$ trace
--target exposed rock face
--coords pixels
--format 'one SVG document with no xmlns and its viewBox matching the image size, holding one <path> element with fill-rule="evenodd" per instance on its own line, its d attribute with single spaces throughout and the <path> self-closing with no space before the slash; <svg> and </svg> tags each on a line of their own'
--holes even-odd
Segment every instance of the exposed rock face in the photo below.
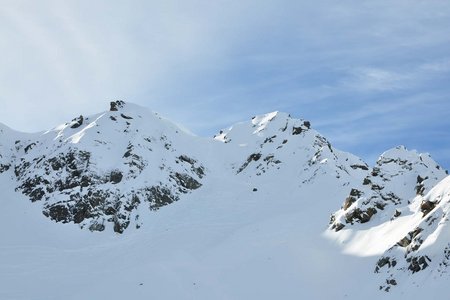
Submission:
<svg viewBox="0 0 450 300">
<path fill-rule="evenodd" d="M 316 177 L 326 173 L 336 179 L 363 178 L 366 174 L 367 170 L 351 167 L 352 165 L 367 166 L 362 160 L 348 153 L 342 152 L 333 148 L 328 140 L 312 128 L 309 121 L 291 118 L 288 114 L 277 112 L 253 117 L 251 121 L 239 123 L 228 129 L 220 131 L 214 138 L 219 141 L 237 146 L 242 146 L 244 159 L 234 165 L 236 174 L 240 176 L 264 176 L 266 172 L 292 167 L 294 161 L 297 171 L 302 171 L 299 177 L 300 184 L 307 184 L 314 181 Z"/>
<path fill-rule="evenodd" d="M 70 128 L 75 129 L 79 127 L 83 124 L 84 118 L 81 114 L 79 117 L 72 120 L 72 124 L 71 124 Z"/>
<path fill-rule="evenodd" d="M 387 152 L 381 156 L 376 165 L 360 186 L 352 189 L 349 197 L 345 200 L 341 210 L 332 215 L 330 229 L 337 235 L 342 231 L 358 232 L 363 223 L 370 223 L 372 228 L 386 226 L 391 226 L 394 230 L 397 218 L 405 218 L 405 223 L 410 225 L 411 230 L 390 245 L 378 261 L 375 267 L 375 273 L 379 273 L 383 278 L 379 288 L 387 293 L 398 284 L 402 273 L 418 274 L 433 265 L 430 272 L 442 272 L 447 264 L 448 258 L 448 250 L 440 248 L 441 244 L 448 245 L 446 234 L 440 231 L 447 232 L 450 209 L 450 178 L 446 176 L 446 172 L 426 154 L 421 154 L 398 147 Z M 438 245 L 438 247 L 424 247 L 428 240 Z M 440 243 L 435 241 L 441 239 Z"/>
<path fill-rule="evenodd" d="M 92 231 L 111 230 L 121 234 L 130 228 L 141 228 L 143 215 L 185 198 L 195 199 L 195 190 L 210 191 L 210 177 L 221 180 L 233 175 L 232 183 L 242 184 L 243 190 L 255 196 L 264 195 L 274 176 L 292 177 L 288 187 L 281 185 L 275 188 L 285 189 L 294 186 L 308 189 L 308 195 L 316 195 L 317 187 L 326 188 L 331 186 L 341 193 L 337 199 L 343 199 L 342 207 L 331 216 L 329 232 L 336 235 L 369 230 L 407 218 L 409 222 L 407 228 L 376 255 L 383 253 L 375 265 L 375 272 L 382 277 L 380 290 L 389 291 L 402 282 L 398 273 L 419 274 L 425 270 L 444 272 L 450 263 L 450 243 L 440 240 L 440 245 L 445 245 L 444 249 L 430 251 L 429 240 L 445 237 L 450 209 L 450 191 L 430 193 L 431 188 L 447 175 L 428 155 L 409 151 L 402 147 L 392 149 L 383 154 L 372 169 L 356 156 L 335 149 L 328 140 L 312 128 L 309 121 L 292 119 L 289 115 L 277 112 L 255 117 L 250 121 L 239 123 L 215 136 L 215 140 L 204 143 L 153 113 L 119 100 L 110 103 L 110 110 L 93 116 L 82 116 L 45 133 L 0 140 L 0 176 L 14 177 L 16 190 L 35 202 L 42 204 L 42 213 L 55 222 L 72 223 Z M 313 198 L 304 200 L 306 210 L 313 202 L 325 202 L 330 199 Z"/>
<path fill-rule="evenodd" d="M 192 165 L 188 165 L 181 173 L 170 170 L 167 185 L 160 184 L 149 186 L 136 187 L 133 191 L 123 192 L 119 185 L 125 177 L 123 171 L 115 170 L 108 172 L 100 172 L 95 169 L 92 162 L 92 153 L 73 149 L 66 153 L 61 153 L 57 156 L 49 158 L 42 156 L 30 163 L 24 162 L 16 166 L 16 176 L 21 184 L 16 188 L 34 201 L 44 200 L 45 202 L 43 214 L 58 222 L 72 222 L 86 226 L 93 230 L 105 230 L 105 223 L 110 222 L 114 224 L 114 231 L 122 233 L 130 223 L 133 213 L 141 202 L 147 202 L 150 209 L 154 210 L 178 200 L 180 193 L 186 193 L 201 187 L 200 179 L 197 173 L 191 171 Z M 128 178 L 138 178 L 132 166 L 128 170 Z M 122 165 L 128 166 L 125 158 Z M 38 176 L 36 170 L 43 170 Z M 204 169 L 198 164 L 199 171 Z M 194 179 L 194 175 L 198 180 Z"/>
<path fill-rule="evenodd" d="M 349 196 L 344 202 L 342 208 L 334 214 L 333 220 L 330 225 L 333 230 L 338 231 L 349 225 L 353 225 L 356 223 L 366 223 L 370 221 L 376 213 L 381 212 L 378 222 L 399 216 L 400 211 L 397 211 L 395 207 L 403 207 L 408 205 L 408 201 L 418 195 L 422 195 L 427 192 L 436 184 L 446 176 L 445 171 L 426 154 L 419 154 L 414 151 L 409 151 L 405 148 L 401 146 L 384 153 L 378 160 L 375 167 L 373 167 L 369 175 L 365 177 L 361 185 L 353 188 Z M 423 213 L 427 214 L 432 207 L 432 203 L 423 203 Z"/>
<path fill-rule="evenodd" d="M 116 101 L 110 102 L 110 111 L 117 111 L 125 105 L 125 102 L 120 100 L 118 100 Z"/>
<path fill-rule="evenodd" d="M 15 160 L 9 165 L 1 165 L 2 172 L 13 169 L 17 184 L 16 189 L 34 201 L 43 201 L 43 214 L 57 222 L 74 223 L 91 230 L 102 231 L 111 226 L 116 232 L 122 232 L 132 224 L 136 227 L 141 227 L 140 215 L 142 206 L 150 210 L 156 210 L 181 198 L 202 187 L 204 179 L 208 172 L 198 153 L 183 150 L 192 142 L 192 137 L 181 132 L 179 128 L 166 122 L 156 114 L 118 100 L 111 102 L 109 111 L 97 115 L 85 117 L 81 116 L 40 136 L 24 140 L 17 140 L 14 146 Z M 322 174 L 341 180 L 343 185 L 354 177 L 361 178 L 367 173 L 366 164 L 356 157 L 333 148 L 329 142 L 312 128 L 309 121 L 292 119 L 289 115 L 276 112 L 252 118 L 250 122 L 238 124 L 236 129 L 224 130 L 215 138 L 241 151 L 230 156 L 230 171 L 236 175 L 246 177 L 260 176 L 272 170 L 278 170 L 282 167 L 303 170 L 299 184 L 307 184 Z M 295 156 L 300 158 L 295 167 L 283 163 L 284 158 L 292 162 Z M 240 137 L 251 140 L 247 147 L 240 147 Z"/>
<path fill-rule="evenodd" d="M 122 233 L 131 223 L 140 228 L 139 209 L 141 205 L 148 210 L 155 210 L 180 199 L 180 195 L 189 193 L 201 187 L 202 178 L 206 175 L 206 168 L 189 154 L 182 153 L 182 148 L 175 149 L 173 143 L 165 134 L 177 135 L 176 129 L 168 127 L 166 133 L 160 130 L 152 131 L 161 121 L 155 114 L 131 107 L 122 101 L 111 102 L 110 112 L 96 116 L 85 118 L 81 116 L 59 128 L 48 132 L 38 140 L 30 141 L 17 141 L 15 147 L 18 155 L 11 165 L 0 165 L 0 173 L 13 168 L 17 183 L 16 189 L 29 197 L 31 201 L 43 201 L 43 214 L 57 222 L 68 223 L 72 222 L 90 230 L 101 231 L 111 226 L 115 232 Z M 155 124 L 152 126 L 142 126 L 140 122 Z"/>
</svg>

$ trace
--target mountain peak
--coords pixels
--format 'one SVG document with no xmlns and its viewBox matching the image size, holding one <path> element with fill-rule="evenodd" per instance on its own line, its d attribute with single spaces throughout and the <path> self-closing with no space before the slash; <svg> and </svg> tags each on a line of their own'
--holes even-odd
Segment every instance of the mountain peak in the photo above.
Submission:
<svg viewBox="0 0 450 300">
<path fill-rule="evenodd" d="M 227 143 L 231 141 L 241 144 L 245 144 L 252 140 L 259 140 L 281 135 L 285 136 L 292 135 L 298 135 L 311 129 L 311 123 L 302 119 L 298 119 L 292 118 L 290 114 L 277 111 L 272 112 L 252 117 L 250 121 L 238 122 L 227 129 L 221 130 L 218 134 L 214 136 L 214 139 Z"/>
<path fill-rule="evenodd" d="M 420 165 L 434 169 L 440 170 L 441 168 L 431 157 L 429 153 L 420 153 L 416 150 L 408 150 L 405 146 L 401 145 L 394 148 L 392 148 L 384 152 L 377 160 L 376 165 L 380 166 L 389 164 L 393 163 L 402 166 L 410 168 L 413 165 Z"/>
<path fill-rule="evenodd" d="M 126 103 L 124 101 L 120 100 L 118 100 L 110 102 L 110 111 L 118 111 L 118 110 L 123 108 Z"/>
<path fill-rule="evenodd" d="M 41 214 L 56 222 L 73 224 L 91 231 L 105 231 L 93 239 L 105 239 L 111 248 L 82 246 L 80 261 L 85 261 L 86 249 L 97 251 L 100 263 L 107 259 L 110 270 L 127 270 L 135 257 L 140 258 L 135 263 L 142 267 L 142 278 L 132 278 L 140 294 L 145 287 L 178 286 L 179 266 L 198 266 L 207 273 L 196 273 L 179 289 L 182 296 L 191 286 L 211 288 L 198 280 L 219 274 L 215 281 L 222 284 L 224 278 L 236 278 L 235 274 L 255 275 L 265 267 L 264 275 L 273 274 L 266 286 L 277 286 L 277 293 L 267 297 L 274 299 L 285 286 L 286 273 L 292 278 L 292 287 L 300 285 L 298 295 L 310 287 L 310 282 L 318 282 L 314 291 L 322 292 L 323 282 L 332 282 L 336 290 L 325 295 L 307 296 L 316 299 L 338 297 L 348 292 L 346 284 L 357 300 L 363 292 L 347 278 L 377 272 L 383 282 L 379 284 L 368 280 L 368 288 L 389 291 L 395 284 L 401 293 L 413 284 L 430 270 L 438 270 L 433 279 L 448 272 L 450 264 L 450 247 L 448 243 L 450 208 L 450 178 L 433 189 L 447 174 L 427 155 L 401 146 L 385 151 L 374 166 L 370 167 L 358 157 L 337 149 L 306 120 L 293 118 L 289 114 L 276 111 L 256 116 L 220 132 L 214 139 L 194 137 L 152 111 L 134 104 L 118 100 L 110 103 L 109 110 L 87 116 L 78 116 L 71 121 L 44 133 L 21 135 L 0 124 L 0 186 L 2 190 L 1 235 L 6 241 L 0 256 L 5 263 L 14 258 L 13 276 L 4 276 L 3 282 L 16 282 L 24 262 L 12 239 L 32 240 L 37 243 L 26 249 L 38 257 L 44 264 L 57 262 L 60 271 L 60 260 L 48 260 L 48 243 L 60 243 L 45 230 L 51 226 L 36 228 L 23 215 L 37 221 Z M 350 259 L 340 255 L 335 248 L 323 243 L 323 231 L 330 214 L 334 209 L 326 235 L 339 242 L 345 252 L 359 256 L 383 255 L 375 265 L 375 259 L 364 267 L 353 268 Z M 108 232 L 130 233 L 122 242 L 132 241 L 130 248 L 118 247 L 108 237 Z M 93 275 L 86 284 L 103 280 L 105 285 L 97 290 L 102 295 L 111 285 L 111 277 Z M 66 251 L 70 268 L 78 268 L 80 260 L 74 258 L 73 251 Z M 37 216 L 22 212 L 27 203 L 26 199 L 35 202 L 33 210 L 38 212 Z M 142 280 L 151 273 L 155 276 L 149 283 L 162 278 L 164 284 L 148 284 Z M 235 260 L 223 261 L 224 253 L 239 253 Z M 66 226 L 56 230 L 71 239 L 75 234 L 66 234 L 70 228 Z M 162 272 L 151 268 L 165 261 Z M 256 279 L 254 291 L 266 285 Z M 224 295 L 221 286 L 211 298 Z M 26 272 L 31 274 L 26 283 L 35 281 L 34 272 Z M 70 273 L 85 274 L 84 267 Z M 35 251 L 37 245 L 46 245 L 43 251 Z M 225 298 L 245 298 L 230 293 Z M 224 280 L 227 287 L 240 285 Z M 120 298 L 137 298 L 132 293 Z M 239 284 L 249 285 L 247 281 L 239 279 Z M 33 238 L 36 233 L 46 242 Z M 336 277 L 335 269 L 345 272 Z M 185 259 L 190 257 L 195 260 L 186 264 Z M 315 272 L 316 267 L 323 268 L 324 272 Z M 214 271 L 210 266 L 224 266 Z M 70 243 L 80 245 L 81 239 Z"/>
</svg>

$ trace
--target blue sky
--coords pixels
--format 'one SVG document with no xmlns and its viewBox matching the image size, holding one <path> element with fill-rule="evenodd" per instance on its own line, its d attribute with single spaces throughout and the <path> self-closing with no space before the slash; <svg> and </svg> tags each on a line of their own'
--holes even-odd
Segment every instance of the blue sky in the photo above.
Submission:
<svg viewBox="0 0 450 300">
<path fill-rule="evenodd" d="M 46 129 L 71 119 L 77 115 L 94 113 L 107 109 L 109 100 L 121 99 L 150 107 L 201 136 L 211 136 L 220 129 L 257 114 L 278 110 L 307 119 L 338 148 L 355 153 L 371 163 L 386 149 L 401 144 L 421 152 L 428 152 L 447 169 L 450 164 L 450 1 L 407 1 L 393 0 L 363 1 L 298 0 L 294 1 L 190 1 L 40 1 L 0 0 L 0 52 L 2 57 L 0 72 L 0 122 L 19 130 L 34 131 Z"/>
</svg>

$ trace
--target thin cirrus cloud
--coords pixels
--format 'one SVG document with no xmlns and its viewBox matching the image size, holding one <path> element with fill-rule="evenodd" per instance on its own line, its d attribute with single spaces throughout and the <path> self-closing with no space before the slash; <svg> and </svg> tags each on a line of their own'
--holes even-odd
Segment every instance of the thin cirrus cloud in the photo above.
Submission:
<svg viewBox="0 0 450 300">
<path fill-rule="evenodd" d="M 371 160 L 389 147 L 399 144 L 429 152 L 445 166 L 450 166 L 448 134 L 444 129 L 449 128 L 450 62 L 450 38 L 446 29 L 450 27 L 450 2 L 437 0 L 424 1 L 388 0 L 370 1 L 271 1 L 267 0 L 215 1 L 55 1 L 6 1 L 0 7 L 0 50 L 2 54 L 0 73 L 0 121 L 19 130 L 36 131 L 52 127 L 77 115 L 93 113 L 107 109 L 107 102 L 113 99 L 123 99 L 149 107 L 201 135 L 210 136 L 222 128 L 257 114 L 280 110 L 308 119 L 337 146 Z"/>
</svg>

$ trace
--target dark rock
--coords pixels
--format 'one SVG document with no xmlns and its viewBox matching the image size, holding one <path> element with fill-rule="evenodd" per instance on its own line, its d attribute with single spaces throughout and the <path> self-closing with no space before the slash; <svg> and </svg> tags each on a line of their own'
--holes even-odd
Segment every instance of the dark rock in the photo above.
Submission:
<svg viewBox="0 0 450 300">
<path fill-rule="evenodd" d="M 391 285 L 395 285 L 393 286 L 397 285 L 397 283 L 395 279 L 388 279 L 390 280 L 386 280 L 387 284 Z"/>
<path fill-rule="evenodd" d="M 337 224 L 333 224 L 332 229 L 336 231 L 337 232 L 344 228 L 345 226 L 344 224 L 340 223 L 335 223 Z"/>
<path fill-rule="evenodd" d="M 271 163 L 276 164 L 280 164 L 281 162 L 281 161 L 277 159 L 273 159 L 276 157 L 272 154 L 270 154 L 264 158 L 264 160 L 267 164 Z"/>
<path fill-rule="evenodd" d="M 147 201 L 150 202 L 150 209 L 152 210 L 156 210 L 163 206 L 167 205 L 176 201 L 180 199 L 176 196 L 172 194 L 171 190 L 166 187 L 162 186 L 154 186 L 147 190 Z"/>
<path fill-rule="evenodd" d="M 30 201 L 34 202 L 42 199 L 45 194 L 45 192 L 43 188 L 42 189 L 42 185 L 48 185 L 49 183 L 47 180 L 40 176 L 36 176 L 34 177 L 30 177 L 25 179 L 22 184 L 17 189 L 23 190 L 22 191 L 22 193 L 30 197 Z"/>
<path fill-rule="evenodd" d="M 264 141 L 263 143 L 269 143 L 267 142 L 272 143 L 273 143 L 273 141 L 276 137 L 276 135 L 275 135 L 271 137 L 267 137 Z"/>
<path fill-rule="evenodd" d="M 372 207 L 370 207 L 365 210 L 361 210 L 360 208 L 356 208 L 350 212 L 346 214 L 346 222 L 352 224 L 356 221 L 360 223 L 365 223 L 369 222 L 372 216 L 377 213 L 376 209 Z"/>
<path fill-rule="evenodd" d="M 384 209 L 387 204 L 387 203 L 376 201 L 375 203 L 374 201 L 374 206 L 379 209 L 381 210 L 385 210 Z"/>
<path fill-rule="evenodd" d="M 366 177 L 365 179 L 364 177 L 363 184 L 364 185 L 368 185 L 372 184 L 371 180 L 370 179 Z"/>
<path fill-rule="evenodd" d="M 178 159 L 184 162 L 186 162 L 192 165 L 193 165 L 197 162 L 196 160 L 189 157 L 185 155 L 182 155 L 178 157 Z"/>
<path fill-rule="evenodd" d="M 304 121 L 303 125 L 308 129 L 310 129 L 311 125 L 310 121 Z"/>
<path fill-rule="evenodd" d="M 77 223 L 81 223 L 84 219 L 92 217 L 91 216 L 91 207 L 88 203 L 81 201 L 78 201 L 73 209 L 73 222 L 77 224 Z"/>
<path fill-rule="evenodd" d="M 376 167 L 375 166 L 372 170 L 371 175 L 375 177 L 378 176 L 379 172 L 380 174 L 380 169 Z"/>
<path fill-rule="evenodd" d="M 187 174 L 178 173 L 178 172 L 173 175 L 170 176 L 175 179 L 179 185 L 180 185 L 184 188 L 189 190 L 193 190 L 197 189 L 203 185 Z"/>
<path fill-rule="evenodd" d="M 365 171 L 369 170 L 368 166 L 364 165 L 358 165 L 357 164 L 349 166 L 354 169 L 358 169 L 367 170 Z"/>
<path fill-rule="evenodd" d="M 85 175 L 83 175 L 80 182 L 80 186 L 83 187 L 88 187 L 91 183 L 91 178 L 89 176 Z"/>
<path fill-rule="evenodd" d="M 416 188 L 415 186 L 416 191 L 416 195 L 423 195 L 425 191 L 425 187 L 424 182 L 427 178 L 428 180 L 428 176 L 427 176 L 423 178 L 419 175 L 417 177 L 416 184 Z"/>
<path fill-rule="evenodd" d="M 51 164 L 50 165 L 54 171 L 57 171 L 61 169 L 62 167 L 62 162 L 57 158 L 55 157 L 50 159 L 47 161 Z"/>
<path fill-rule="evenodd" d="M 381 257 L 378 261 L 376 265 L 375 272 L 375 273 L 379 273 L 379 270 L 384 267 L 387 266 L 389 267 L 387 268 L 395 267 L 397 263 L 395 259 L 390 260 L 392 259 L 389 257 Z"/>
<path fill-rule="evenodd" d="M 258 161 L 261 157 L 262 156 L 261 153 L 254 153 L 249 156 L 244 164 L 238 169 L 237 173 L 239 173 L 243 171 L 252 161 Z"/>
<path fill-rule="evenodd" d="M 352 188 L 350 192 L 350 196 L 345 199 L 342 209 L 347 210 L 356 200 L 362 196 L 362 192 L 357 189 Z"/>
<path fill-rule="evenodd" d="M 359 197 L 361 197 L 362 193 L 362 192 L 357 189 L 352 188 L 350 192 L 350 196 Z"/>
<path fill-rule="evenodd" d="M 118 218 L 114 220 L 114 228 L 113 226 L 114 232 L 119 233 L 123 233 L 125 229 L 129 226 L 130 221 L 128 220 L 121 222 L 119 218 Z"/>
<path fill-rule="evenodd" d="M 414 230 L 410 232 L 396 244 L 401 247 L 406 247 L 410 245 L 414 238 L 415 239 L 423 230 L 423 229 L 419 227 L 418 227 L 414 229 Z M 421 244 L 417 245 L 420 246 L 420 245 Z M 415 250 L 417 250 L 416 248 Z"/>
<path fill-rule="evenodd" d="M 0 174 L 9 170 L 11 166 L 10 164 L 0 164 Z"/>
<path fill-rule="evenodd" d="M 411 240 L 407 237 L 405 237 L 402 239 L 398 242 L 397 241 L 397 245 L 399 245 L 401 247 L 407 247 L 411 242 Z"/>
<path fill-rule="evenodd" d="M 303 128 L 301 127 L 293 127 L 292 135 L 299 135 L 303 130 Z"/>
<path fill-rule="evenodd" d="M 81 114 L 79 117 L 72 120 L 74 122 L 75 122 L 70 128 L 74 129 L 79 127 L 83 124 L 84 120 L 83 116 Z"/>
<path fill-rule="evenodd" d="M 131 203 L 130 201 L 129 205 L 125 205 L 124 208 L 126 211 L 131 212 L 132 210 L 137 208 L 140 203 L 140 201 L 139 197 L 135 194 L 131 196 Z"/>
<path fill-rule="evenodd" d="M 63 205 L 57 204 L 56 204 L 49 207 L 43 212 L 46 216 L 57 222 L 61 222 L 65 223 L 70 221 L 70 215 L 71 215 L 67 207 Z"/>
<path fill-rule="evenodd" d="M 42 187 L 41 189 L 40 187 L 35 189 L 28 195 L 32 201 L 33 202 L 37 201 L 42 200 L 42 199 L 45 194 L 45 192 Z"/>
<path fill-rule="evenodd" d="M 105 229 L 105 225 L 100 223 L 95 222 L 93 223 L 89 226 L 89 230 L 92 231 L 103 231 Z"/>
<path fill-rule="evenodd" d="M 371 186 L 371 190 L 376 191 L 380 191 L 384 189 L 384 187 L 376 184 L 374 184 Z"/>
<path fill-rule="evenodd" d="M 115 170 L 110 173 L 110 180 L 113 184 L 117 184 L 117 183 L 121 182 L 121 181 L 123 177 L 123 175 L 120 171 L 116 170 Z"/>
<path fill-rule="evenodd" d="M 123 108 L 123 106 L 125 103 L 124 101 L 118 100 L 116 101 L 110 102 L 110 111 L 118 111 L 119 108 Z"/>
<path fill-rule="evenodd" d="M 116 209 L 114 207 L 108 206 L 107 208 L 106 206 L 105 213 L 107 215 L 115 215 L 116 213 Z"/>
<path fill-rule="evenodd" d="M 254 153 L 253 155 L 252 153 L 249 157 L 250 161 L 253 160 L 253 161 L 257 161 L 261 158 L 261 154 L 259 153 Z"/>
<path fill-rule="evenodd" d="M 356 198 L 351 196 L 349 198 L 348 196 L 344 202 L 343 207 L 342 207 L 344 211 L 348 209 L 355 201 L 356 203 Z"/>
<path fill-rule="evenodd" d="M 205 174 L 205 170 L 203 166 L 196 166 L 198 161 L 185 155 L 182 155 L 177 158 L 182 162 L 183 162 L 187 163 L 191 165 L 191 170 L 195 173 L 196 173 L 199 178 L 203 178 L 203 177 Z"/>
<path fill-rule="evenodd" d="M 131 148 L 130 150 L 126 151 L 124 155 L 123 154 L 123 158 L 127 158 L 127 157 L 131 156 L 132 152 Z"/>
<path fill-rule="evenodd" d="M 36 147 L 36 143 L 32 143 L 28 145 L 24 148 L 25 153 L 28 153 L 29 149 L 30 151 L 35 145 Z"/>
<path fill-rule="evenodd" d="M 205 167 L 201 166 L 199 167 L 193 169 L 193 171 L 200 177 L 198 178 L 202 178 L 205 175 L 204 168 Z"/>
<path fill-rule="evenodd" d="M 426 200 L 422 202 L 420 207 L 422 214 L 423 212 L 423 217 L 424 217 L 435 208 L 436 205 L 437 204 L 428 200 Z"/>
<path fill-rule="evenodd" d="M 369 221 L 370 221 L 371 217 L 378 212 L 377 211 L 375 208 L 371 208 L 371 207 L 366 210 L 366 211 L 363 215 L 361 219 L 361 223 L 365 223 Z"/>
<path fill-rule="evenodd" d="M 124 115 L 125 114 L 121 114 L 121 117 L 125 119 L 134 119 L 132 117 Z"/>
<path fill-rule="evenodd" d="M 408 270 L 412 271 L 412 273 L 415 273 L 425 269 L 428 267 L 428 262 L 431 262 L 431 259 L 427 256 L 421 256 L 419 257 L 409 257 L 407 260 L 407 262 L 409 262 Z"/>
</svg>

